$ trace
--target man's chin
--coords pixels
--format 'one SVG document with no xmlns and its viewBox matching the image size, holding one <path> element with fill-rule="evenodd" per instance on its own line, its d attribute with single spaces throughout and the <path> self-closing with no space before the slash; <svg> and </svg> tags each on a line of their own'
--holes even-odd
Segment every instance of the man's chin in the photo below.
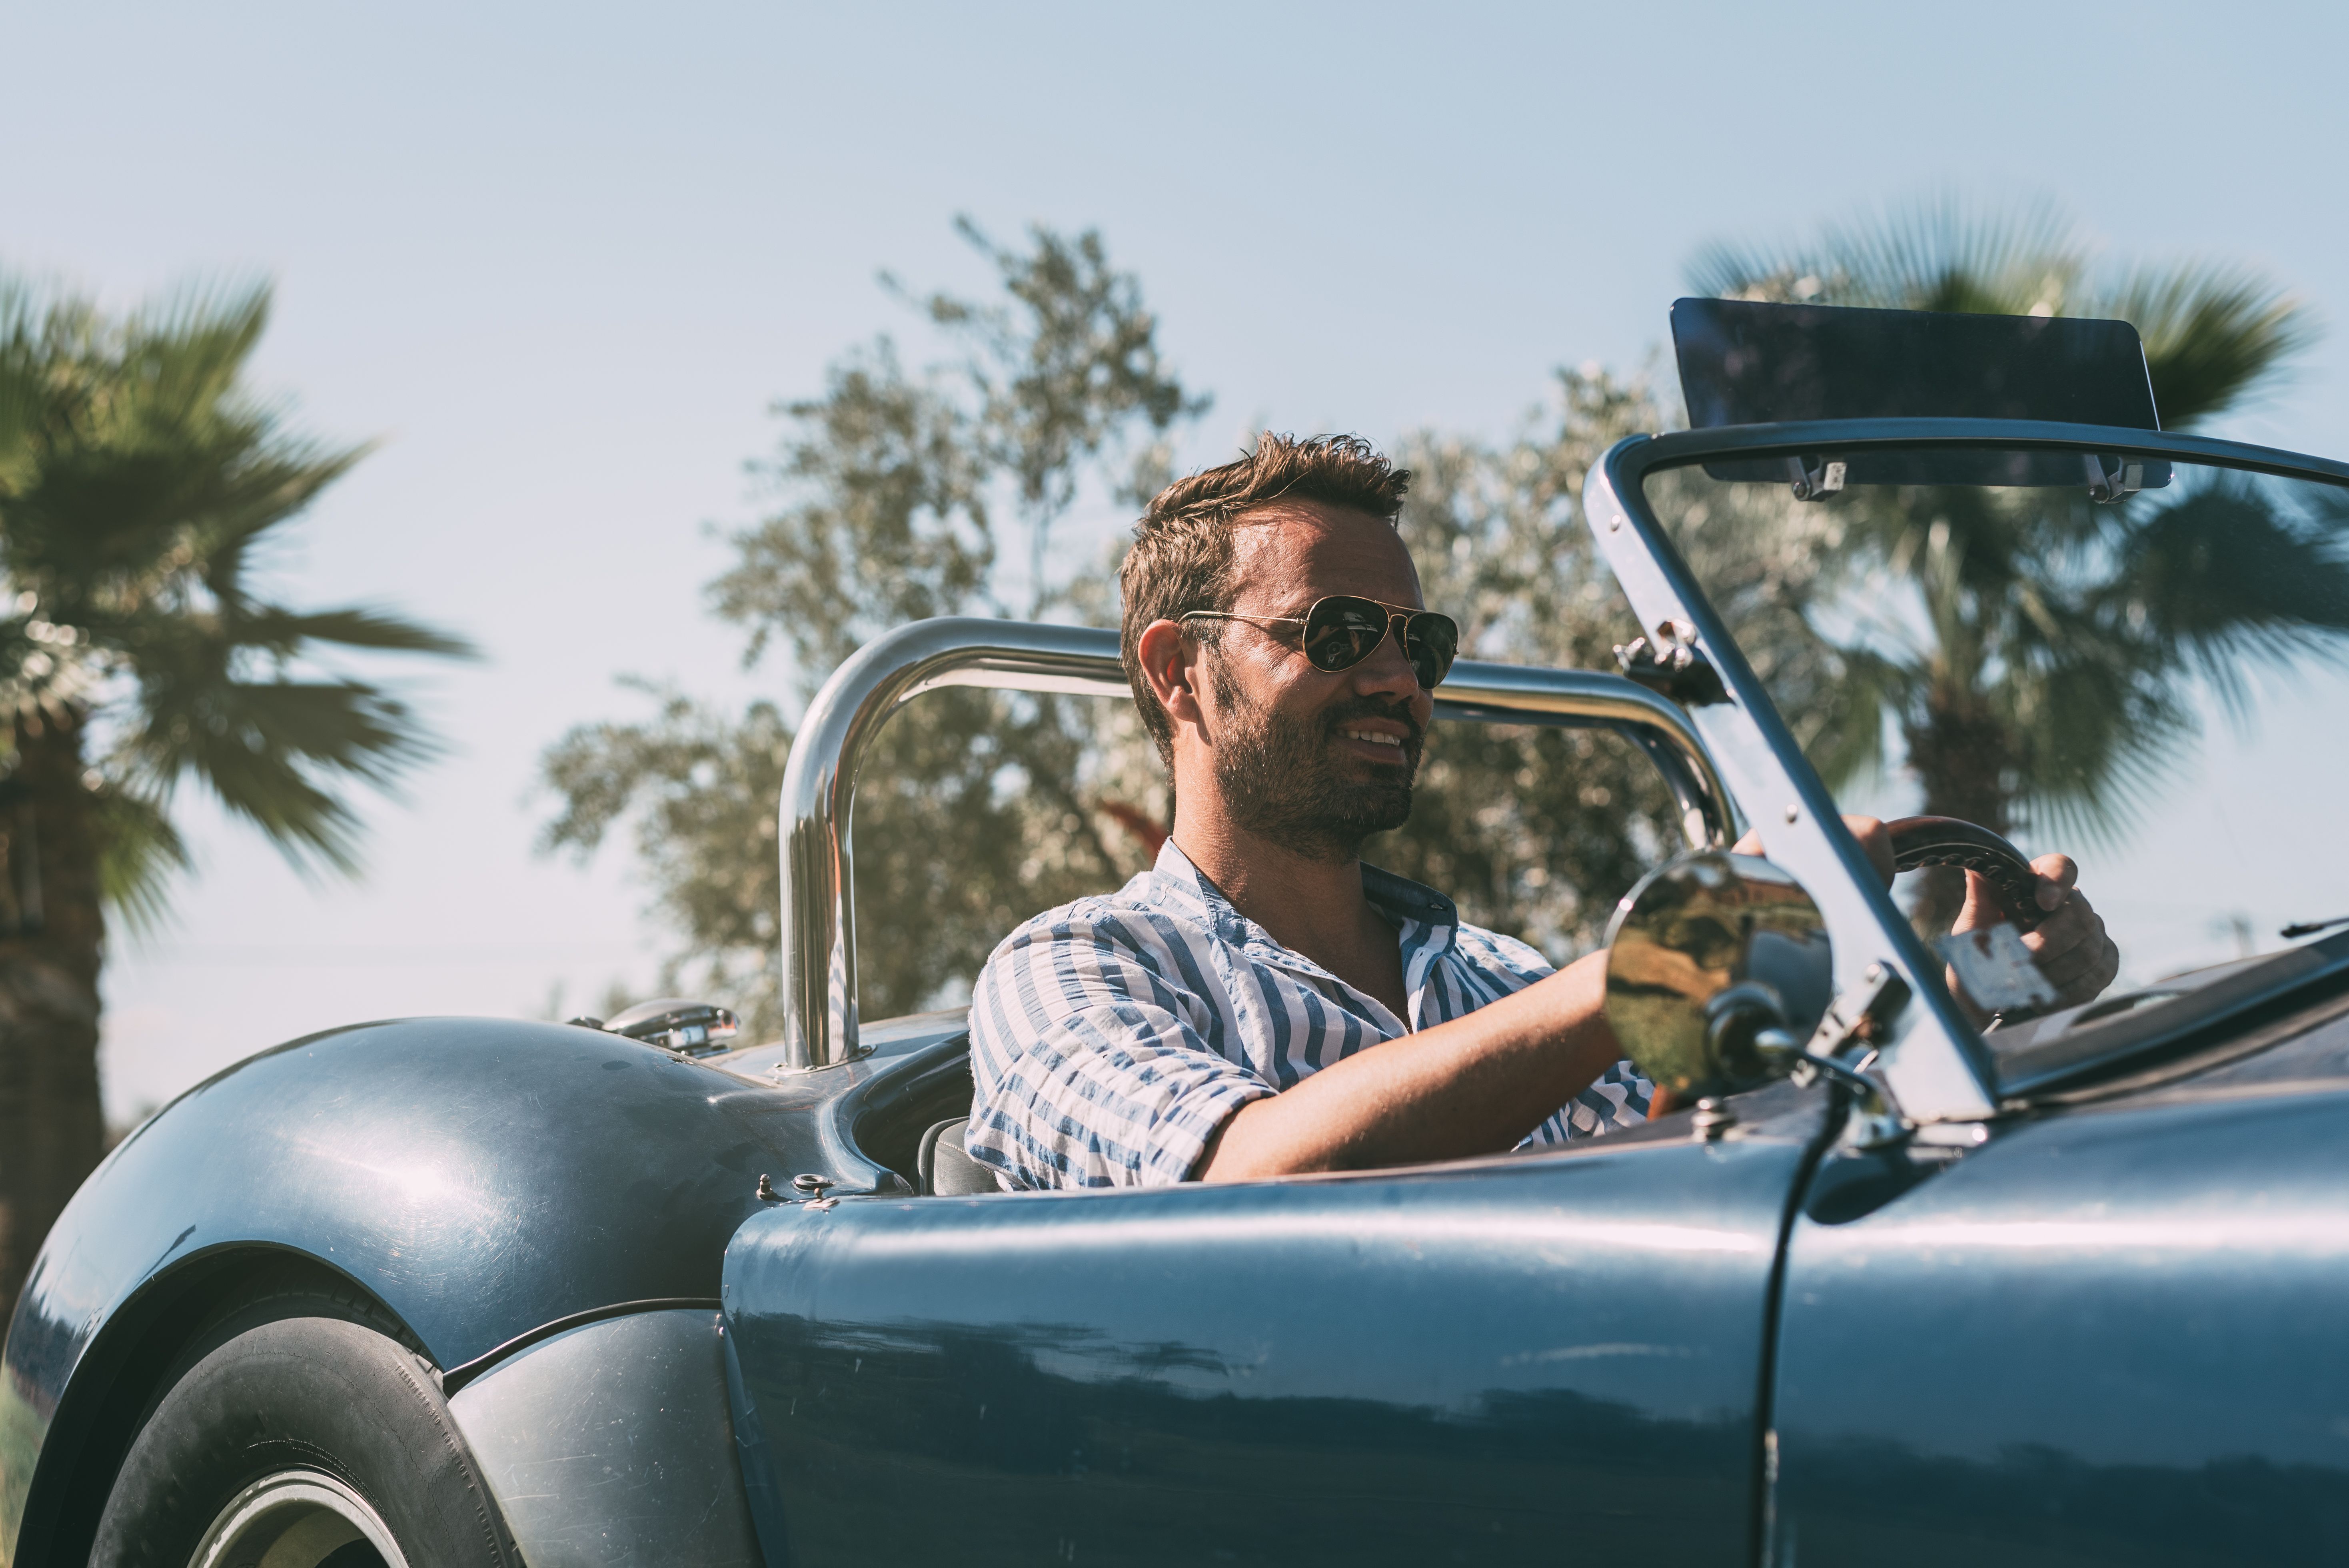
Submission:
<svg viewBox="0 0 2349 1568">
<path fill-rule="evenodd" d="M 1399 779 L 1392 783 L 1349 790 L 1343 799 L 1331 801 L 1330 810 L 1316 825 L 1319 836 L 1333 848 L 1342 845 L 1342 852 L 1322 857 L 1344 860 L 1355 858 L 1363 841 L 1373 836 L 1402 827 L 1410 818 L 1413 792 L 1409 780 Z"/>
<path fill-rule="evenodd" d="M 1402 826 L 1408 819 L 1413 799 L 1410 783 L 1399 780 L 1390 785 L 1359 784 L 1325 790 L 1311 812 L 1284 812 L 1243 819 L 1243 826 L 1304 859 L 1329 863 L 1340 863 L 1356 859 L 1365 840 Z"/>
</svg>

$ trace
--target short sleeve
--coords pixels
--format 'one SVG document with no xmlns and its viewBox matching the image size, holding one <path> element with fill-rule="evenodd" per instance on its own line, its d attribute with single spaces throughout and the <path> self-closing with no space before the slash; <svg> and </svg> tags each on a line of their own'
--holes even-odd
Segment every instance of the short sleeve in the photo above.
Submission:
<svg viewBox="0 0 2349 1568">
<path fill-rule="evenodd" d="M 1185 979 L 1187 949 L 1168 923 L 1081 903 L 1040 917 L 1014 934 L 991 957 L 974 989 L 971 1015 L 975 1099 L 965 1147 L 1011 1189 L 1168 1184 L 1192 1178 L 1209 1141 L 1241 1106 L 1277 1092 L 1264 1078 L 1209 1048 L 1205 1033 L 1216 1027 L 1213 1006 Z"/>
<path fill-rule="evenodd" d="M 1629 1060 L 1619 1061 L 1538 1126 L 1519 1147 L 1562 1144 L 1637 1126 L 1647 1120 L 1653 1099 L 1653 1086 Z"/>
<path fill-rule="evenodd" d="M 1554 965 L 1537 949 L 1522 940 L 1465 923 L 1458 930 L 1458 954 L 1496 995 L 1510 995 L 1557 972 Z"/>
</svg>

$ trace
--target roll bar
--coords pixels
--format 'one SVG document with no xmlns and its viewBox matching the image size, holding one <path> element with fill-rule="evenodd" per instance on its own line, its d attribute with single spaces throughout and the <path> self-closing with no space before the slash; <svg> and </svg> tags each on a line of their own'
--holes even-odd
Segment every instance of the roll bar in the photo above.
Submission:
<svg viewBox="0 0 2349 1568">
<path fill-rule="evenodd" d="M 816 1068 L 859 1057 L 851 832 L 854 789 L 864 752 L 895 710 L 924 692 L 958 686 L 1130 699 L 1116 633 L 1102 629 L 970 617 L 942 617 L 913 623 L 873 640 L 840 666 L 812 701 L 786 764 L 779 818 L 782 884 L 781 945 L 785 1061 L 793 1068 Z M 1692 848 L 1726 847 L 1735 837 L 1735 816 L 1717 769 L 1686 716 L 1676 705 L 1619 675 L 1460 661 L 1437 693 L 1438 718 L 1613 729 L 1633 739 L 1655 763 L 1676 800 L 1683 835 Z"/>
</svg>

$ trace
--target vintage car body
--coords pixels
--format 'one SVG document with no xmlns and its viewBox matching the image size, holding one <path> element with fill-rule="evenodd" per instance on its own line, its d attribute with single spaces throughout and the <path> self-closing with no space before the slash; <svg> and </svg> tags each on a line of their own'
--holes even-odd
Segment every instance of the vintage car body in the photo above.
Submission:
<svg viewBox="0 0 2349 1568">
<path fill-rule="evenodd" d="M 1723 700 L 1680 705 L 1619 676 L 1463 665 L 1440 693 L 1445 717 L 1610 726 L 1640 740 L 1678 795 L 1691 848 L 1726 846 L 1742 819 L 1772 823 L 1772 858 L 1810 891 L 1832 936 L 1837 990 L 1893 970 L 1917 995 L 1879 1045 L 1899 1124 L 1873 1132 L 1832 1078 L 1769 1081 L 1629 1133 L 1553 1151 L 1290 1181 L 1078 1194 L 926 1193 L 921 1135 L 969 1108 L 967 1032 L 954 1013 L 871 1024 L 856 1016 L 848 816 L 860 749 L 896 706 L 943 683 L 1122 695 L 1113 635 L 1072 628 L 930 621 L 879 639 L 838 673 L 810 712 L 785 785 L 786 1038 L 700 1057 L 582 1027 L 466 1018 L 365 1024 L 266 1051 L 187 1093 L 111 1153 L 49 1237 L 10 1330 L 0 1403 L 0 1563 L 81 1562 L 130 1441 L 194 1322 L 260 1270 L 295 1266 L 367 1294 L 421 1345 L 524 1562 L 553 1563 L 1133 1563 L 1633 1560 L 1663 1563 L 2277 1563 L 2349 1553 L 2349 1223 L 2339 1151 L 2349 1138 L 2349 936 L 2217 974 L 2116 1020 L 2049 1018 L 2030 1049 L 1994 1056 L 1963 1017 L 1640 493 L 1642 475 L 1700 457 L 1972 448 L 2136 455 L 2349 485 L 2349 466 L 2158 431 L 2008 420 L 1873 419 L 1698 430 L 1623 442 L 1588 479 L 1586 514 L 1646 627 L 1671 627 L 1720 675 Z"/>
</svg>

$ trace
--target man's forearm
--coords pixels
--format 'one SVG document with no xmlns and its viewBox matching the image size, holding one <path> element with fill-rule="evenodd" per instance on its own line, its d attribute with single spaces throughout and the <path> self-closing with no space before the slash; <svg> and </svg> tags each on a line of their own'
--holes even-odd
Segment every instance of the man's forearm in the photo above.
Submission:
<svg viewBox="0 0 2349 1568">
<path fill-rule="evenodd" d="M 1369 1048 L 1319 1071 L 1283 1093 L 1241 1107 L 1210 1143 L 1196 1173 L 1204 1181 L 1232 1181 L 1312 1171 L 1370 1168 L 1507 1150 L 1619 1059 L 1619 1049 L 1603 1016 L 1605 955 L 1594 953 L 1552 976 L 1450 1022 Z"/>
</svg>

